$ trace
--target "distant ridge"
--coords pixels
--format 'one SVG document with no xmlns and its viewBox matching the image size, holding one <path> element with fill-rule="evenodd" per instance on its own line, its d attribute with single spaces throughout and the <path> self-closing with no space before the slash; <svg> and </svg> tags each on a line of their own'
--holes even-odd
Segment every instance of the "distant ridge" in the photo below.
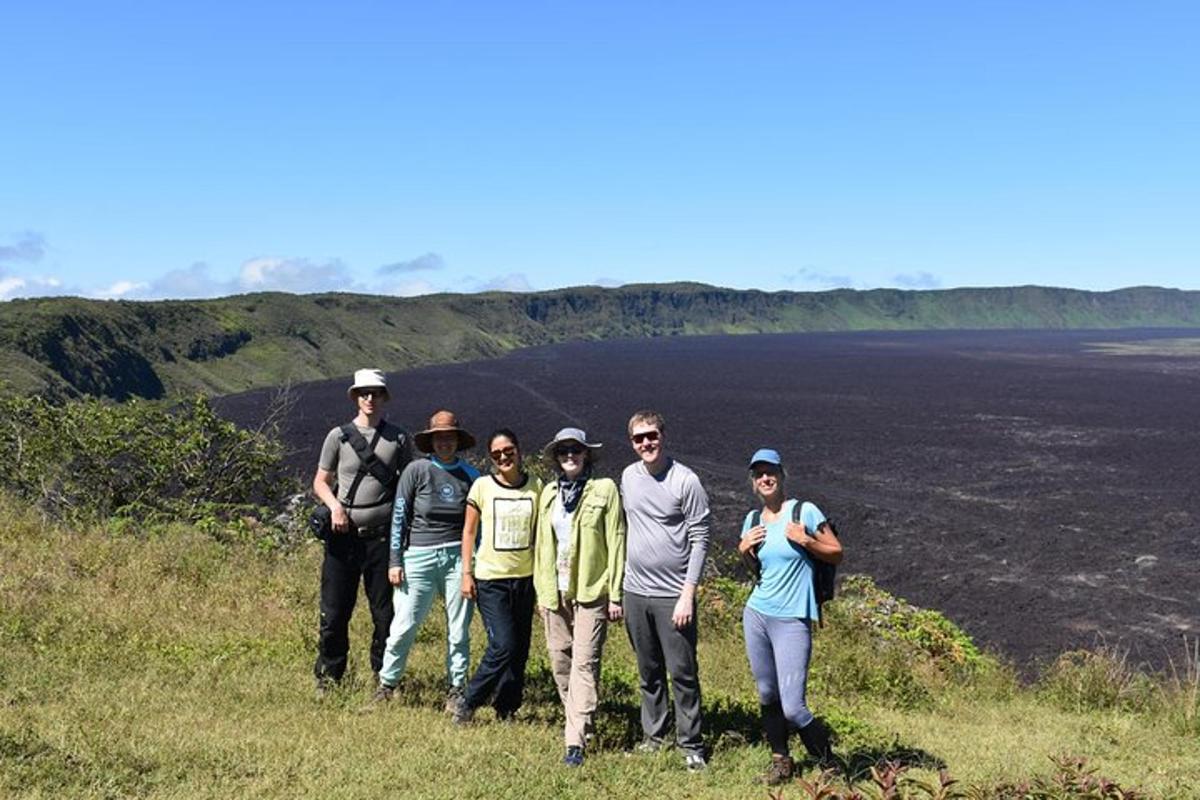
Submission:
<svg viewBox="0 0 1200 800">
<path fill-rule="evenodd" d="M 262 293 L 209 300 L 140 302 L 50 298 L 0 302 L 0 393 L 42 393 L 57 399 L 81 396 L 160 398 L 193 391 L 221 393 L 346 375 L 365 363 L 393 370 L 428 364 L 495 356 L 516 348 L 568 340 L 703 334 L 826 331 L 949 329 L 1059 329 L 1149 327 L 1200 327 L 1200 292 L 1147 287 L 1098 292 L 1033 286 L 910 291 L 889 289 L 810 292 L 770 292 L 728 289 L 693 283 L 628 285 L 618 288 L 581 287 L 530 293 L 445 294 L 411 298 L 340 294 L 301 295 Z"/>
</svg>

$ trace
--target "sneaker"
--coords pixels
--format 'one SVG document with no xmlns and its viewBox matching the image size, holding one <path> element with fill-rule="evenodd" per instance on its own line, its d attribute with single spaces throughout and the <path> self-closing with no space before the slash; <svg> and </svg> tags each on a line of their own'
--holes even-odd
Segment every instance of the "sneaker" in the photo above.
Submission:
<svg viewBox="0 0 1200 800">
<path fill-rule="evenodd" d="M 473 719 L 474 709 L 467 704 L 465 697 L 461 697 L 456 700 L 452 714 L 452 722 L 456 725 L 465 725 L 470 723 Z"/>
<path fill-rule="evenodd" d="M 451 686 L 447 693 L 444 706 L 445 713 L 452 715 L 455 714 L 459 701 L 464 698 L 464 688 L 461 686 Z"/>
<path fill-rule="evenodd" d="M 772 755 L 772 761 L 770 766 L 762 778 L 763 782 L 769 786 L 774 786 L 786 783 L 792 780 L 794 773 L 794 762 L 792 758 L 788 756 L 784 756 Z"/>
<path fill-rule="evenodd" d="M 664 744 L 662 740 L 648 737 L 639 742 L 634 748 L 634 752 L 638 754 L 655 754 L 663 750 Z"/>
<path fill-rule="evenodd" d="M 706 770 L 708 765 L 702 752 L 693 751 L 685 754 L 684 759 L 685 765 L 688 771 L 694 772 L 698 772 Z"/>
<path fill-rule="evenodd" d="M 396 687 L 387 685 L 382 683 L 379 683 L 370 701 L 372 705 L 376 705 L 388 702 L 391 700 L 395 692 Z"/>
<path fill-rule="evenodd" d="M 564 765 L 571 767 L 581 767 L 584 761 L 584 748 L 577 746 L 568 746 L 563 761 Z"/>
</svg>

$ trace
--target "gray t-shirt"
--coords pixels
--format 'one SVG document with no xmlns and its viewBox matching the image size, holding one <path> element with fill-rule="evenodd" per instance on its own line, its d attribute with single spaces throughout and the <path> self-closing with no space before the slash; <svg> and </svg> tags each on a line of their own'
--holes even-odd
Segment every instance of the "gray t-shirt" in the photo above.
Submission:
<svg viewBox="0 0 1200 800">
<path fill-rule="evenodd" d="M 467 496 L 473 481 L 479 477 L 479 472 L 460 458 L 452 465 L 445 465 L 430 458 L 421 458 L 408 464 L 400 478 L 391 520 L 389 566 L 403 566 L 403 551 L 408 547 L 422 548 L 448 546 L 461 543 Z"/>
<path fill-rule="evenodd" d="M 702 578 L 709 540 L 709 503 L 707 495 L 694 471 L 672 460 L 666 471 L 658 476 L 652 475 L 641 461 L 629 465 L 622 474 L 621 490 L 628 528 L 626 570 L 623 585 L 624 591 L 647 597 L 678 597 L 686 580 L 697 585 Z"/>
<path fill-rule="evenodd" d="M 360 483 L 348 513 L 355 526 L 361 529 L 379 529 L 384 532 L 390 520 L 392 508 L 390 490 L 368 472 Z M 347 504 L 349 491 L 359 470 L 360 460 L 350 442 L 341 442 L 341 428 L 336 426 L 328 434 L 321 449 L 318 465 L 320 469 L 336 473 L 337 484 L 336 496 L 343 504 Z M 374 447 L 375 455 L 396 474 L 400 474 L 411 459 L 410 435 L 403 429 L 385 421 L 381 423 L 380 436 Z M 355 426 L 370 444 L 376 435 L 376 429 Z"/>
</svg>

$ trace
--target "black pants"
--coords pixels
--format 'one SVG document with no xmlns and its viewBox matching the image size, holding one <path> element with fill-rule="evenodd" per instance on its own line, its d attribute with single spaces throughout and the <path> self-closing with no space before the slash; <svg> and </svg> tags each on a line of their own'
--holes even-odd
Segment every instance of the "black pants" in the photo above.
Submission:
<svg viewBox="0 0 1200 800">
<path fill-rule="evenodd" d="M 480 579 L 476 581 L 477 606 L 484 623 L 488 639 L 487 648 L 466 690 L 466 704 L 472 708 L 483 706 L 494 695 L 492 703 L 499 717 L 511 716 L 522 705 L 526 665 L 530 646 L 533 609 L 535 596 L 532 577 L 489 580 Z"/>
<path fill-rule="evenodd" d="M 356 603 L 360 578 L 364 587 L 373 622 L 373 632 L 370 650 L 370 660 L 373 672 L 378 672 L 382 665 L 382 658 L 393 615 L 392 588 L 387 579 L 389 544 L 386 536 L 360 538 L 353 534 L 335 534 L 326 543 L 321 575 L 318 653 L 313 672 L 318 680 L 340 681 L 346 670 L 349 647 L 349 623 Z"/>
</svg>

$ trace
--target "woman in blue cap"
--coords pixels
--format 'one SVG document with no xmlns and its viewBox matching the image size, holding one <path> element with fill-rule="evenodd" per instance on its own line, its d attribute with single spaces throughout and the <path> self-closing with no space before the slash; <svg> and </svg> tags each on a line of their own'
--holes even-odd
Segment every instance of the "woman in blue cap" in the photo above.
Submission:
<svg viewBox="0 0 1200 800">
<path fill-rule="evenodd" d="M 797 727 L 806 750 L 822 765 L 833 762 L 828 730 L 813 715 L 806 704 L 806 682 L 811 649 L 811 626 L 821 615 L 814 588 L 813 558 L 835 564 L 842 560 L 842 547 L 822 512 L 812 503 L 785 498 L 783 461 L 777 451 L 765 448 L 754 452 L 749 465 L 753 491 L 763 508 L 746 515 L 738 551 L 759 563 L 760 577 L 742 614 L 747 652 L 760 699 L 764 731 L 772 753 L 772 762 L 764 780 L 772 785 L 790 781 L 795 770 L 788 743 L 790 726 Z"/>
</svg>

